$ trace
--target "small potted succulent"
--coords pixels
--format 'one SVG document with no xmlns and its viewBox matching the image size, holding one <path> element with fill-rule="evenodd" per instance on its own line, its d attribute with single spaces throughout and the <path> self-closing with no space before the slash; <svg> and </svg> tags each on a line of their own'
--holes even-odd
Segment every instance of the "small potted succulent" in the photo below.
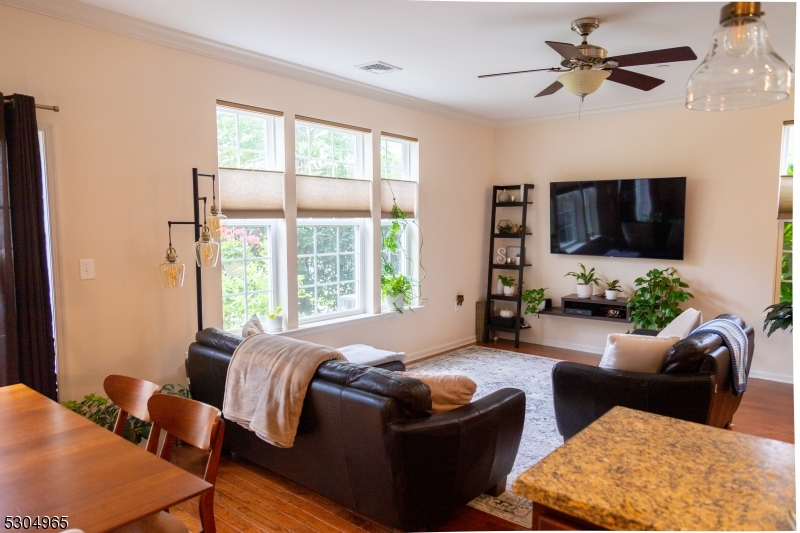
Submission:
<svg viewBox="0 0 800 533">
<path fill-rule="evenodd" d="M 616 300 L 620 291 L 619 288 L 619 280 L 612 280 L 607 283 L 607 287 L 605 292 L 605 296 L 607 300 Z"/>
<path fill-rule="evenodd" d="M 576 278 L 578 284 L 576 290 L 578 298 L 590 298 L 593 293 L 593 289 L 592 285 L 599 285 L 600 280 L 595 274 L 595 269 L 591 268 L 588 272 L 583 264 L 579 263 L 581 269 L 581 273 L 573 272 L 568 272 L 565 276 L 571 276 Z"/>
<path fill-rule="evenodd" d="M 545 308 L 545 300 L 544 293 L 547 288 L 540 288 L 538 289 L 527 289 L 522 295 L 522 301 L 527 304 L 524 313 L 529 314 L 537 313 Z"/>
<path fill-rule="evenodd" d="M 276 307 L 270 310 L 266 315 L 266 331 L 269 333 L 274 333 L 282 331 L 283 327 L 283 317 L 281 313 L 283 311 L 281 307 Z"/>
<path fill-rule="evenodd" d="M 500 275 L 498 277 L 503 286 L 503 294 L 506 296 L 514 296 L 514 288 L 516 284 L 516 280 L 514 278 Z"/>
</svg>

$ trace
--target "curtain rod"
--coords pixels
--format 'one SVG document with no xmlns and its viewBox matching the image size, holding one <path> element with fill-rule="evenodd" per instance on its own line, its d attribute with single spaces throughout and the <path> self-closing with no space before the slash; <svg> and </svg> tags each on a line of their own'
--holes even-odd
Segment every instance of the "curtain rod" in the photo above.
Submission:
<svg viewBox="0 0 800 533">
<path fill-rule="evenodd" d="M 57 106 L 52 106 L 37 104 L 34 105 L 38 109 L 50 110 L 55 112 L 59 112 L 59 107 Z M 5 99 L 4 97 L 4 101 L 3 99 L 4 104 L 13 103 L 13 99 Z"/>
</svg>

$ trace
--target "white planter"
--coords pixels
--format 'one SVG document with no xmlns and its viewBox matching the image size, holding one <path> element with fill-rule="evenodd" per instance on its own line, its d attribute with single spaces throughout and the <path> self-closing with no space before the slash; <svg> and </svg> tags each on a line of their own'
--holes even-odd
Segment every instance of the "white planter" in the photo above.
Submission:
<svg viewBox="0 0 800 533">
<path fill-rule="evenodd" d="M 514 286 L 503 286 L 503 294 L 507 296 L 513 296 L 514 294 Z"/>
<path fill-rule="evenodd" d="M 537 309 L 537 312 L 543 311 L 545 309 L 546 303 L 547 302 L 543 302 L 545 301 L 541 302 Z"/>
<path fill-rule="evenodd" d="M 618 296 L 619 292 L 618 290 L 606 290 L 605 292 L 605 296 L 607 300 L 616 300 Z"/>
<path fill-rule="evenodd" d="M 266 331 L 269 333 L 274 333 L 279 332 L 283 330 L 283 315 L 279 315 L 274 318 L 270 318 L 268 317 L 265 319 L 266 323 Z"/>
<path fill-rule="evenodd" d="M 593 293 L 593 285 L 578 284 L 576 290 L 578 298 L 590 298 Z"/>
<path fill-rule="evenodd" d="M 384 299 L 385 302 L 389 307 L 392 310 L 400 309 L 401 310 L 403 309 L 405 304 L 403 295 L 399 295 L 395 296 L 386 295 Z"/>
</svg>

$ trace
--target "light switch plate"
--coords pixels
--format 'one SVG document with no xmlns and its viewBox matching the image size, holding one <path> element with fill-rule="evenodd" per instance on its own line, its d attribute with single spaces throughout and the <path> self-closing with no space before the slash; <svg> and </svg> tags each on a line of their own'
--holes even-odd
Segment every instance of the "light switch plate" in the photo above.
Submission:
<svg viewBox="0 0 800 533">
<path fill-rule="evenodd" d="M 95 267 L 93 259 L 80 259 L 80 279 L 84 280 L 95 279 Z"/>
</svg>

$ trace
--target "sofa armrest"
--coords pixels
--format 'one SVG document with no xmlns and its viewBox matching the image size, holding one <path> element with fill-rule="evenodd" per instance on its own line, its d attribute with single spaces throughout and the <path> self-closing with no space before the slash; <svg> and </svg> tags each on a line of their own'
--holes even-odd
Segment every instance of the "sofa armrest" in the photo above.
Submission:
<svg viewBox="0 0 800 533">
<path fill-rule="evenodd" d="M 552 373 L 555 414 L 559 433 L 566 439 L 576 434 L 615 406 L 621 406 L 698 423 L 707 423 L 710 415 L 715 383 L 715 378 L 711 373 L 682 374 L 652 374 L 608 369 L 571 362 L 559 362 L 553 368 Z"/>
<path fill-rule="evenodd" d="M 402 505 L 414 506 L 423 505 L 426 509 L 416 509 L 421 515 L 436 515 L 439 509 L 452 509 L 454 505 L 463 505 L 480 493 L 492 487 L 505 478 L 511 470 L 518 451 L 523 429 L 526 403 L 524 393 L 517 389 L 508 388 L 499 390 L 469 404 L 445 413 L 436 414 L 425 418 L 396 420 L 389 428 L 389 438 L 395 471 L 396 489 L 403 500 Z M 417 529 L 422 525 L 408 523 L 406 528 Z"/>
<path fill-rule="evenodd" d="M 631 332 L 631 333 L 637 335 L 653 336 L 657 336 L 659 332 L 658 330 L 644 329 L 636 329 Z"/>
</svg>

